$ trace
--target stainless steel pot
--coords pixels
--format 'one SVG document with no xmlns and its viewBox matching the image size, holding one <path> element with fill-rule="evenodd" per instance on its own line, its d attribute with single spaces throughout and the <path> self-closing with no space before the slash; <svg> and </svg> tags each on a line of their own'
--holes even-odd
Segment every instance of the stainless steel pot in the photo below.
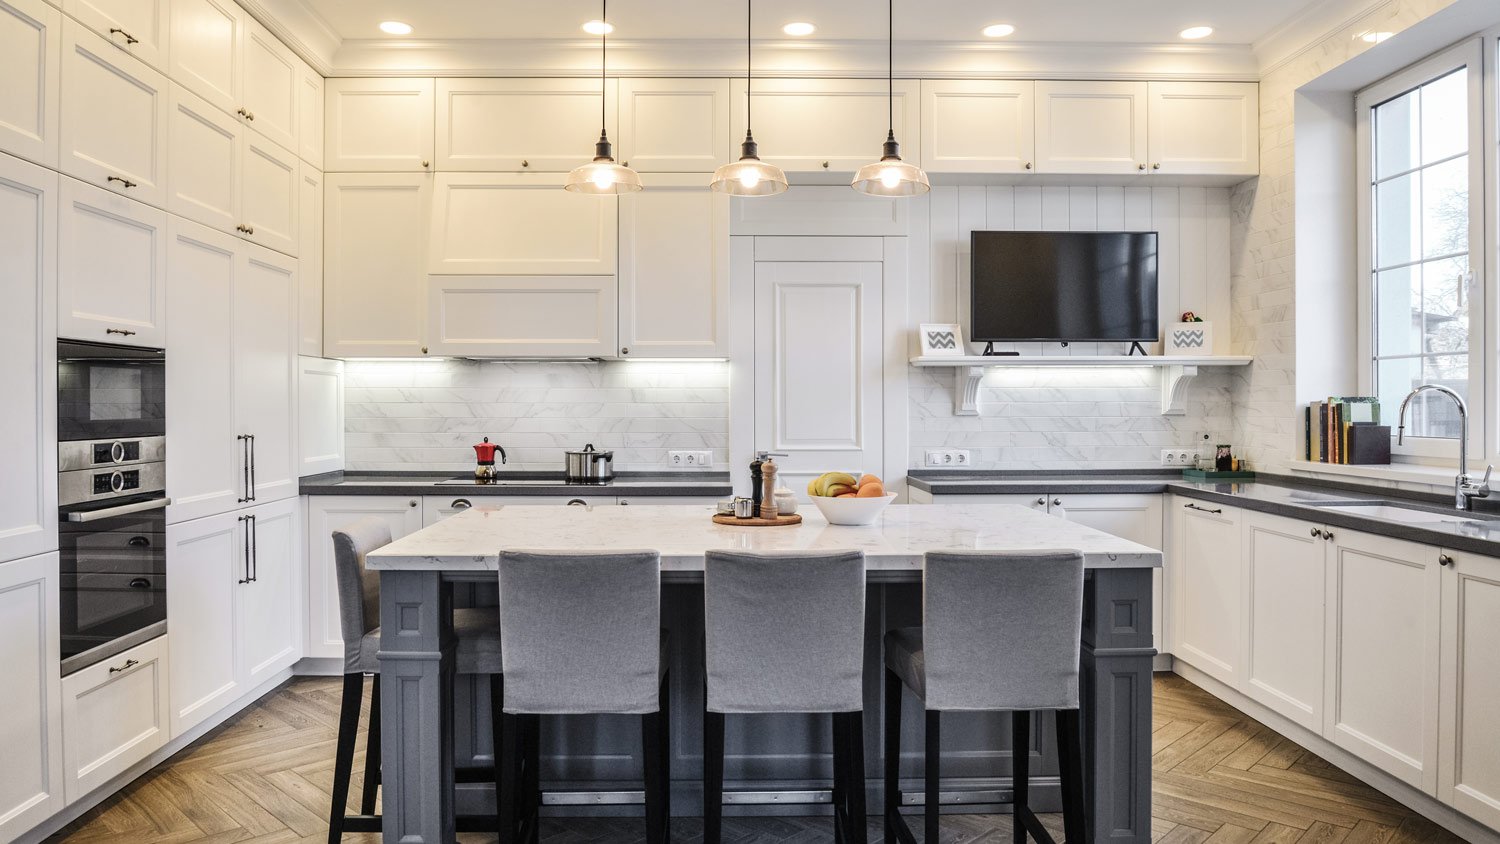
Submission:
<svg viewBox="0 0 1500 844">
<path fill-rule="evenodd" d="M 587 444 L 584 450 L 565 451 L 566 469 L 566 481 L 572 483 L 605 483 L 613 480 L 613 451 L 597 451 L 592 444 Z"/>
</svg>

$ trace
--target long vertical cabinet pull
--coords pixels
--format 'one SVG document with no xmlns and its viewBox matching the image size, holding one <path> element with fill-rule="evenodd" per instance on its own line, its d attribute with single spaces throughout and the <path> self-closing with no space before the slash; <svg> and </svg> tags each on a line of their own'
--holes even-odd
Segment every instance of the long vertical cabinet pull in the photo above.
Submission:
<svg viewBox="0 0 1500 844">
<path fill-rule="evenodd" d="M 247 492 L 250 501 L 253 502 L 257 500 L 256 495 L 257 488 L 256 481 L 256 438 L 254 434 L 248 435 L 249 445 L 249 485 Z"/>
<path fill-rule="evenodd" d="M 249 516 L 249 528 L 248 538 L 250 542 L 251 550 L 251 565 L 250 582 L 254 583 L 258 581 L 258 527 L 257 516 L 253 514 Z"/>
<path fill-rule="evenodd" d="M 251 476 L 251 447 L 249 435 L 241 435 L 235 438 L 240 442 L 242 453 L 242 481 L 244 488 L 244 495 L 237 499 L 237 503 L 246 503 L 253 500 L 253 490 Z"/>
<path fill-rule="evenodd" d="M 244 585 L 252 582 L 251 571 L 251 538 L 253 531 L 253 516 L 247 515 L 237 516 L 238 521 L 244 525 L 245 536 L 243 548 L 243 565 L 244 571 L 242 579 L 237 580 L 239 584 Z"/>
</svg>

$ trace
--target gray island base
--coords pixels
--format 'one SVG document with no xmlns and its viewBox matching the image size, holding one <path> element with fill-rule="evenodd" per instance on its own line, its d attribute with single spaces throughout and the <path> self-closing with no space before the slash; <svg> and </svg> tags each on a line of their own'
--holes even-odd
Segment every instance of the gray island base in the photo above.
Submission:
<svg viewBox="0 0 1500 844">
<path fill-rule="evenodd" d="M 672 632 L 670 695 L 674 817 L 702 814 L 703 611 L 701 583 L 704 552 L 712 548 L 767 550 L 857 548 L 867 555 L 865 758 L 869 811 L 880 812 L 882 634 L 890 628 L 921 624 L 921 557 L 927 550 L 1082 550 L 1087 571 L 1082 639 L 1082 703 L 1089 837 L 1094 842 L 1149 842 L 1152 637 L 1152 569 L 1161 565 L 1161 552 L 1028 509 L 1004 504 L 890 506 L 878 524 L 868 527 L 829 526 L 814 509 L 797 528 L 739 528 L 712 525 L 708 506 L 475 508 L 398 540 L 369 556 L 368 565 L 381 574 L 382 733 L 384 841 L 435 844 L 455 840 L 455 813 L 489 814 L 495 805 L 487 787 L 466 785 L 454 795 L 454 765 L 490 765 L 487 683 L 454 677 L 451 614 L 453 606 L 493 604 L 500 550 L 660 550 L 663 560 L 662 624 Z M 726 796 L 726 813 L 829 812 L 827 788 L 832 774 L 830 727 L 826 716 L 766 715 L 728 718 L 725 788 L 752 792 Z M 639 724 L 629 717 L 558 717 L 543 725 L 542 765 L 547 814 L 637 814 L 641 772 Z M 1010 796 L 1010 726 L 1006 714 L 961 713 L 944 720 L 944 812 L 1002 811 Z M 1055 812 L 1061 806 L 1051 718 L 1038 717 L 1030 744 L 1033 806 Z M 919 703 L 907 696 L 902 768 L 906 805 L 917 812 L 922 802 Z"/>
</svg>

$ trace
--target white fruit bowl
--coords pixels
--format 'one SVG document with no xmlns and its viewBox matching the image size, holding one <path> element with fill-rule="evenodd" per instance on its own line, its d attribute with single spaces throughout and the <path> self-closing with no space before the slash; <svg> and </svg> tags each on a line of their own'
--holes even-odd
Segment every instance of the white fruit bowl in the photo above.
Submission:
<svg viewBox="0 0 1500 844">
<path fill-rule="evenodd" d="M 888 494 L 882 497 L 852 498 L 841 498 L 813 496 L 810 498 L 831 525 L 859 526 L 873 524 L 879 517 L 882 511 L 896 498 L 896 494 Z"/>
</svg>

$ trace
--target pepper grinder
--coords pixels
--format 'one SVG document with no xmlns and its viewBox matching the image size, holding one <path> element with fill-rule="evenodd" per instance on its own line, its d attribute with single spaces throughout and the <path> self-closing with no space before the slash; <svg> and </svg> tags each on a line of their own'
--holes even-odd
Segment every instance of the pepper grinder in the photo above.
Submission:
<svg viewBox="0 0 1500 844">
<path fill-rule="evenodd" d="M 762 519 L 773 520 L 777 518 L 779 511 L 775 500 L 774 493 L 778 468 L 773 459 L 768 456 L 762 461 L 761 472 L 763 476 L 763 487 L 756 492 L 760 492 L 760 503 L 758 509 L 758 514 Z"/>
<path fill-rule="evenodd" d="M 754 518 L 758 513 L 761 505 L 763 470 L 764 461 L 770 459 L 766 452 L 760 452 L 750 465 L 751 479 L 751 504 L 750 515 L 743 518 Z"/>
<path fill-rule="evenodd" d="M 772 459 L 773 457 L 788 456 L 783 453 L 774 453 L 760 450 L 750 465 L 752 514 L 759 515 L 767 503 L 771 504 L 772 512 L 771 518 L 775 517 L 774 492 L 775 475 L 777 468 Z M 769 486 L 766 480 L 766 466 L 770 467 Z"/>
</svg>

